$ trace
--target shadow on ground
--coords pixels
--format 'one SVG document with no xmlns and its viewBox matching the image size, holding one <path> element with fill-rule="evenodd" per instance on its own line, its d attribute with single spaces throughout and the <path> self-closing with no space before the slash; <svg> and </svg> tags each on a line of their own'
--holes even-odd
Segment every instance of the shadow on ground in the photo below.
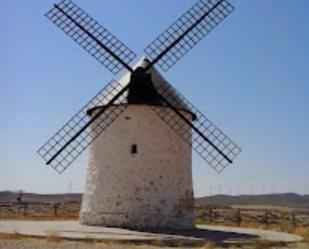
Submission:
<svg viewBox="0 0 309 249">
<path fill-rule="evenodd" d="M 143 229 L 137 230 L 135 229 L 130 231 L 144 232 L 158 235 L 167 238 L 183 237 L 181 238 L 190 240 L 194 239 L 199 240 L 206 240 L 204 241 L 211 240 L 217 244 L 221 244 L 234 242 L 247 242 L 251 240 L 259 239 L 259 236 L 242 233 L 236 232 L 219 231 L 211 230 L 200 228 L 188 230 L 179 230 L 157 229 Z"/>
</svg>

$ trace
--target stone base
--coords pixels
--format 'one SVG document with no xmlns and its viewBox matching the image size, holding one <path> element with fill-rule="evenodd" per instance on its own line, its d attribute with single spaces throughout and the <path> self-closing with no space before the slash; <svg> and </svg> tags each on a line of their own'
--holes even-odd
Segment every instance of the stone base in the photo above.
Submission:
<svg viewBox="0 0 309 249">
<path fill-rule="evenodd" d="M 115 214 L 107 213 L 97 213 L 81 212 L 79 220 L 80 224 L 87 225 L 114 227 L 128 228 L 135 229 L 151 228 L 160 229 L 169 229 L 182 230 L 191 229 L 195 228 L 194 220 L 193 217 L 175 216 L 168 216 L 157 214 L 141 214 L 137 215 L 135 214 L 113 213 Z"/>
</svg>

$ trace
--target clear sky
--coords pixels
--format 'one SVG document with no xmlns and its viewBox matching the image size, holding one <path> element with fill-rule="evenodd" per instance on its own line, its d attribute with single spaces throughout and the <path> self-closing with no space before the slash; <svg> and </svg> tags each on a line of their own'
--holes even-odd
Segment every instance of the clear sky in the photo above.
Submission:
<svg viewBox="0 0 309 249">
<path fill-rule="evenodd" d="M 244 149 L 239 157 L 221 175 L 215 172 L 196 156 L 193 157 L 193 181 L 196 195 L 223 193 L 242 194 L 291 191 L 306 194 L 309 190 L 309 29 L 309 0 L 286 1 L 280 0 L 230 0 L 237 8 L 229 17 L 164 76 L 211 120 Z M 22 1 L 0 1 L 0 111 L 1 115 L 0 130 L 0 190 L 22 190 L 44 193 L 69 191 L 70 184 L 74 192 L 82 191 L 85 177 L 87 162 L 86 152 L 63 174 L 59 175 L 44 163 L 36 153 L 37 149 L 114 76 L 48 20 L 43 14 L 53 5 L 53 0 L 36 0 Z M 138 55 L 143 57 L 143 49 L 159 34 L 196 1 L 190 0 L 91 0 L 75 0 L 75 2 L 111 31 Z"/>
</svg>

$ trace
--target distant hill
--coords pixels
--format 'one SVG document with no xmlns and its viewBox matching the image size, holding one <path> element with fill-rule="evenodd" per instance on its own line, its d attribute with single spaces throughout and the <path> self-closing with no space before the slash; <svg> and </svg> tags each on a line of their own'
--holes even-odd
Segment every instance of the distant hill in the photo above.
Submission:
<svg viewBox="0 0 309 249">
<path fill-rule="evenodd" d="M 293 193 L 286 193 L 284 194 L 277 194 L 255 195 L 243 195 L 237 196 L 221 195 L 209 196 L 198 198 L 196 198 L 196 204 L 199 206 L 220 206 L 243 205 L 252 205 L 275 206 L 281 207 L 302 208 L 309 208 L 309 195 L 300 195 Z M 23 193 L 22 196 L 22 201 L 31 202 L 50 202 L 48 203 L 59 202 L 65 203 L 69 202 L 80 203 L 82 198 L 82 193 L 58 194 L 45 194 Z M 18 192 L 8 191 L 0 191 L 0 202 L 16 202 L 19 194 Z"/>
<path fill-rule="evenodd" d="M 301 208 L 309 208 L 309 195 L 300 195 L 293 193 L 285 193 L 283 194 L 276 194 L 254 195 L 243 195 L 237 196 L 219 195 L 203 197 L 196 199 L 196 204 L 200 206 L 220 206 L 243 205 L 261 205 L 286 207 Z"/>
<path fill-rule="evenodd" d="M 78 193 L 62 194 L 42 194 L 26 193 L 22 193 L 22 201 L 29 202 L 50 202 L 48 203 L 55 202 L 63 202 L 61 203 L 70 202 L 81 202 L 82 194 Z M 16 202 L 19 195 L 19 192 L 7 191 L 0 191 L 0 202 Z"/>
</svg>

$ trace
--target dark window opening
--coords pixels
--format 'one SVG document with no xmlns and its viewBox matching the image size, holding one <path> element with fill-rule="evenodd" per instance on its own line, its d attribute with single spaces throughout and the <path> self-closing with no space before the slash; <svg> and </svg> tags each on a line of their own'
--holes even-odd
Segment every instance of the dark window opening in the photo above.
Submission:
<svg viewBox="0 0 309 249">
<path fill-rule="evenodd" d="M 137 154 L 137 145 L 135 144 L 134 143 L 131 147 L 131 154 Z"/>
</svg>

